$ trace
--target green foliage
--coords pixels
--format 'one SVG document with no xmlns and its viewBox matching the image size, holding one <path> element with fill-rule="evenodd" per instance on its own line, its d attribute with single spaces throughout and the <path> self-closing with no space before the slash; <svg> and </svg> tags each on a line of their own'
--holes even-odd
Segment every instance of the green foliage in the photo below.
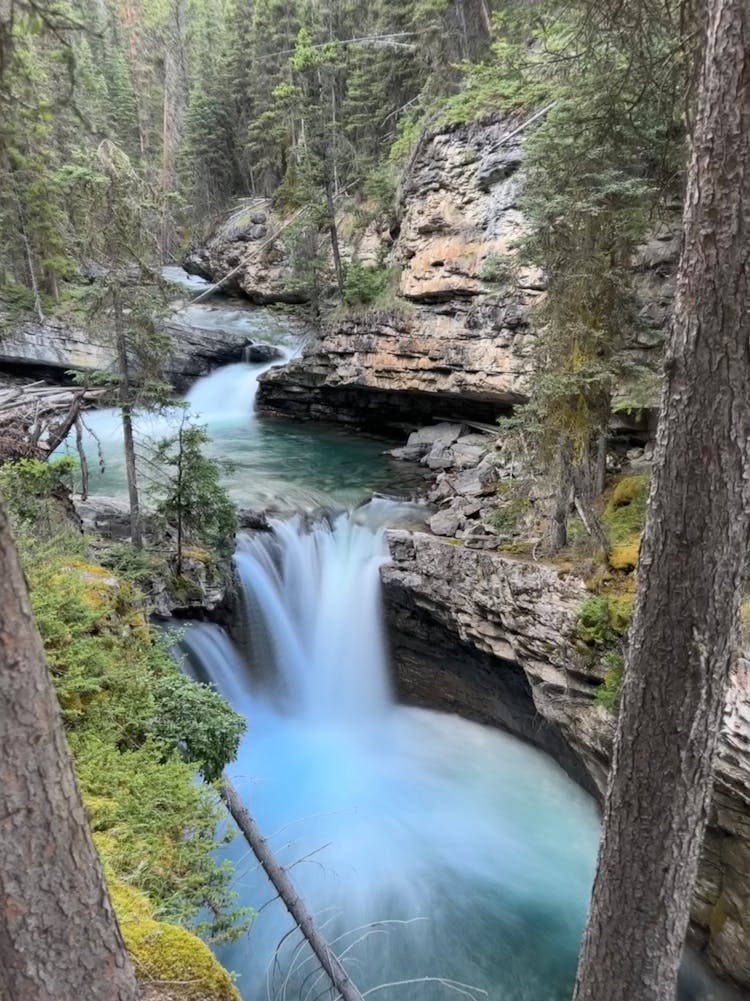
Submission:
<svg viewBox="0 0 750 1001">
<path fill-rule="evenodd" d="M 32 530 L 37 539 L 51 537 L 61 532 L 72 531 L 72 523 L 68 508 L 67 495 L 75 465 L 71 458 L 67 457 L 48 462 L 32 459 L 22 459 L 0 465 L 0 492 L 7 507 L 14 535 L 27 535 Z"/>
<path fill-rule="evenodd" d="M 197 683 L 180 674 L 172 673 L 159 678 L 153 688 L 155 715 L 151 724 L 152 730 L 170 748 L 181 745 L 185 760 L 196 764 L 207 781 L 213 781 L 219 778 L 227 762 L 235 758 L 245 726 L 243 718 L 233 711 L 219 694 L 208 686 Z"/>
<path fill-rule="evenodd" d="M 344 303 L 350 307 L 375 304 L 386 291 L 392 282 L 393 272 L 391 268 L 374 265 L 363 265 L 355 262 L 346 268 L 344 282 Z"/>
<path fill-rule="evenodd" d="M 528 511 L 530 506 L 528 498 L 512 489 L 503 493 L 499 506 L 493 509 L 485 519 L 488 524 L 501 536 L 511 536 L 517 534 L 521 520 Z"/>
<path fill-rule="evenodd" d="M 183 415 L 176 433 L 155 443 L 150 463 L 159 471 L 151 484 L 151 493 L 157 502 L 156 512 L 177 532 L 177 551 L 178 573 L 180 573 L 185 544 L 189 541 L 204 543 L 220 555 L 231 554 L 237 529 L 237 518 L 235 508 L 220 481 L 222 464 L 208 457 L 203 450 L 210 440 L 206 428 L 193 424 Z"/>
<path fill-rule="evenodd" d="M 507 255 L 492 253 L 487 256 L 482 262 L 478 275 L 481 281 L 487 284 L 496 285 L 508 285 L 513 282 L 515 269 L 513 262 Z"/>
<path fill-rule="evenodd" d="M 213 917 L 209 925 L 198 926 L 215 937 L 232 936 L 240 932 L 246 916 L 235 909 L 229 887 L 230 869 L 215 862 L 216 826 L 222 814 L 214 792 L 194 780 L 196 764 L 210 779 L 216 777 L 235 753 L 245 722 L 213 691 L 180 675 L 163 642 L 155 638 L 145 618 L 140 596 L 130 583 L 97 564 L 89 563 L 61 537 L 46 545 L 29 545 L 22 536 L 22 554 L 33 609 L 60 704 L 79 779 L 100 851 L 110 872 L 146 892 L 157 912 L 175 921 L 195 923 L 206 906 Z"/>
<path fill-rule="evenodd" d="M 222 936 L 227 933 L 226 914 L 218 919 L 216 927 L 197 921 L 201 907 L 232 913 L 233 895 L 228 889 L 229 865 L 217 865 L 212 854 L 218 846 L 215 831 L 223 816 L 218 797 L 209 789 L 193 781 L 192 768 L 174 755 L 164 760 L 160 747 L 147 742 L 137 749 L 123 750 L 91 733 L 71 739 L 78 777 L 97 846 L 113 876 L 142 890 L 150 899 L 159 918 L 195 926 L 197 930 Z M 244 920 L 246 916 L 235 911 L 231 917 Z"/>
<path fill-rule="evenodd" d="M 519 108 L 525 155 L 522 207 L 529 226 L 518 248 L 520 259 L 546 275 L 547 291 L 536 309 L 535 322 L 540 332 L 534 358 L 534 398 L 518 415 L 520 435 L 530 465 L 553 481 L 555 524 L 561 524 L 574 493 L 593 521 L 599 478 L 598 453 L 608 428 L 613 393 L 626 373 L 621 351 L 638 326 L 631 267 L 633 256 L 660 206 L 680 190 L 686 150 L 682 98 L 692 46 L 690 28 L 674 22 L 666 6 L 656 5 L 634 15 L 634 4 L 598 6 L 586 0 L 565 4 L 544 0 L 530 11 L 527 4 L 509 5 L 497 22 L 498 36 L 489 59 L 469 73 L 466 89 L 453 101 L 455 121 L 483 115 L 489 103 L 508 111 Z"/>
<path fill-rule="evenodd" d="M 624 650 L 634 602 L 634 593 L 627 592 L 622 594 L 612 593 L 595 594 L 583 601 L 578 611 L 575 634 L 579 651 L 589 659 L 597 662 L 605 674 L 596 694 L 596 703 L 609 711 L 616 711 L 624 666 Z"/>
<path fill-rule="evenodd" d="M 578 611 L 576 625 L 576 634 L 578 639 L 590 647 L 599 648 L 610 646 L 624 637 L 628 629 L 633 602 L 632 594 L 618 595 L 598 594 L 584 599 Z"/>
<path fill-rule="evenodd" d="M 603 662 L 607 667 L 603 682 L 596 693 L 596 703 L 609 712 L 614 712 L 618 706 L 624 666 L 624 658 L 618 652 L 610 651 L 603 657 Z"/>
</svg>

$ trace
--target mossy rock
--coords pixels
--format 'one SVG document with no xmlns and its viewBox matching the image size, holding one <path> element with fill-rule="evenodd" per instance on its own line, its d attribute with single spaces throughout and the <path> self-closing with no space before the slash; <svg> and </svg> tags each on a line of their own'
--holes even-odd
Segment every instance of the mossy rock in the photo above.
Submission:
<svg viewBox="0 0 750 1001">
<path fill-rule="evenodd" d="M 227 971 L 221 966 L 205 943 L 184 928 L 154 919 L 152 909 L 146 896 L 124 883 L 116 881 L 109 884 L 110 894 L 126 947 L 132 958 L 138 979 L 145 984 L 179 985 L 179 997 L 185 1001 L 240 1001 L 238 993 Z"/>
<path fill-rule="evenodd" d="M 608 559 L 609 564 L 613 569 L 621 571 L 632 571 L 637 567 L 640 545 L 640 534 L 634 541 L 627 543 L 615 546 L 611 549 Z"/>
<path fill-rule="evenodd" d="M 644 525 L 649 486 L 649 478 L 645 475 L 622 477 L 615 485 L 608 498 L 602 517 L 602 522 L 607 530 L 611 546 L 608 561 L 612 568 L 619 571 L 632 571 L 637 566 L 641 533 Z"/>
</svg>

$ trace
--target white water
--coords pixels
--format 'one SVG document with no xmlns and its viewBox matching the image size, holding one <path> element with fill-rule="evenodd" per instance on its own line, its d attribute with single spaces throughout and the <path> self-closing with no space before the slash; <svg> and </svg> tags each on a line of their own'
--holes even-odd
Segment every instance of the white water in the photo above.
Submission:
<svg viewBox="0 0 750 1001">
<path fill-rule="evenodd" d="M 335 939 L 360 990 L 404 978 L 447 977 L 482 988 L 493 1001 L 564 1001 L 570 994 L 598 836 L 597 812 L 591 800 L 547 757 L 505 734 L 446 715 L 396 706 L 391 697 L 380 618 L 378 570 L 386 556 L 382 528 L 369 512 L 307 527 L 300 521 L 277 524 L 274 534 L 242 541 L 236 557 L 245 600 L 245 637 L 238 651 L 214 626 L 196 626 L 185 638 L 193 660 L 248 720 L 248 733 L 230 774 L 284 865 L 293 864 L 292 875 L 331 939 Z M 262 909 L 247 938 L 218 951 L 221 959 L 240 974 L 239 986 L 245 1001 L 264 998 L 313 999 L 322 989 L 313 965 L 295 934 L 286 939 L 274 963 L 274 950 L 291 926 L 278 901 Z M 228 850 L 238 865 L 237 886 L 243 902 L 260 909 L 273 895 L 238 838 Z M 379 999 L 432 1001 L 457 995 L 431 981 L 377 992 Z"/>
</svg>

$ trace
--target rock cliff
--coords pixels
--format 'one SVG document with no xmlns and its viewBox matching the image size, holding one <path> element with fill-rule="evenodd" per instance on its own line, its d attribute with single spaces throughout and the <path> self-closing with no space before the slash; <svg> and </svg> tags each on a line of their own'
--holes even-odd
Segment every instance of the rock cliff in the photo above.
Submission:
<svg viewBox="0 0 750 1001">
<path fill-rule="evenodd" d="M 323 417 L 353 422 L 395 420 L 400 417 L 463 416 L 487 421 L 528 395 L 531 356 L 535 339 L 531 310 L 545 290 L 545 275 L 519 263 L 517 243 L 525 228 L 519 202 L 523 173 L 522 134 L 517 117 L 508 118 L 436 131 L 423 136 L 403 179 L 397 227 L 382 237 L 381 253 L 399 277 L 387 307 L 364 309 L 326 322 L 318 338 L 310 342 L 302 358 L 283 370 L 268 373 L 261 382 L 259 405 L 298 417 Z M 676 210 L 671 221 L 658 225 L 638 253 L 634 266 L 641 324 L 627 350 L 630 361 L 643 365 L 658 364 L 672 296 L 679 230 Z M 373 258 L 370 245 L 361 260 Z"/>
<path fill-rule="evenodd" d="M 574 637 L 577 611 L 587 594 L 583 581 L 572 574 L 531 559 L 513 558 L 429 534 L 392 531 L 389 536 L 392 561 L 381 570 L 398 684 L 402 697 L 503 726 L 549 751 L 587 788 L 601 797 L 605 788 L 614 729 L 614 717 L 595 702 L 595 694 L 602 680 L 601 670 L 577 651 Z M 750 915 L 750 657 L 739 659 L 730 689 L 718 756 L 713 804 L 692 911 L 694 941 L 716 969 L 750 990 L 750 951 L 747 937 Z"/>
<path fill-rule="evenodd" d="M 37 318 L 26 318 L 10 325 L 10 330 L 0 338 L 0 370 L 31 375 L 48 376 L 59 382 L 68 371 L 111 371 L 117 369 L 113 332 L 104 328 L 95 332 L 53 317 L 40 322 Z M 245 349 L 253 343 L 245 333 L 217 328 L 205 329 L 182 321 L 177 313 L 161 322 L 161 329 L 168 339 L 169 353 L 165 366 L 165 377 L 180 391 L 215 367 L 243 360 Z"/>
</svg>

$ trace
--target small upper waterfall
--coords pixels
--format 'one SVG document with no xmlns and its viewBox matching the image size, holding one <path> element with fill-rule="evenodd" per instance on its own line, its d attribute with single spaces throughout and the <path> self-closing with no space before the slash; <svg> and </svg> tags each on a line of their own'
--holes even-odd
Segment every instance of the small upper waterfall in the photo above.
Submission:
<svg viewBox="0 0 750 1001">
<path fill-rule="evenodd" d="M 235 559 L 243 599 L 235 646 L 215 626 L 197 625 L 184 637 L 195 676 L 210 679 L 248 720 L 248 731 L 230 774 L 240 793 L 363 992 L 396 980 L 410 983 L 377 991 L 384 1001 L 438 1001 L 454 995 L 439 978 L 473 985 L 494 1001 L 569 1001 L 599 831 L 596 810 L 590 799 L 547 757 L 503 733 L 438 713 L 398 706 L 391 696 L 380 609 L 379 570 L 387 555 L 383 525 L 395 515 L 394 506 L 382 500 L 352 513 L 316 520 L 299 517 L 273 524 L 273 531 L 241 540 Z M 243 903 L 262 910 L 246 938 L 218 950 L 223 963 L 240 974 L 239 988 L 245 1000 L 315 998 L 317 971 L 291 929 L 289 920 L 239 838 L 225 850 L 237 867 L 236 887 Z"/>
<path fill-rule="evenodd" d="M 328 522 L 318 522 L 305 530 L 300 517 L 274 524 L 274 532 L 240 540 L 235 559 L 245 611 L 246 644 L 252 663 L 265 663 L 288 711 L 307 720 L 344 720 L 348 726 L 355 720 L 384 712 L 390 700 L 380 612 L 379 568 L 388 555 L 382 533 L 343 514 Z"/>
</svg>

